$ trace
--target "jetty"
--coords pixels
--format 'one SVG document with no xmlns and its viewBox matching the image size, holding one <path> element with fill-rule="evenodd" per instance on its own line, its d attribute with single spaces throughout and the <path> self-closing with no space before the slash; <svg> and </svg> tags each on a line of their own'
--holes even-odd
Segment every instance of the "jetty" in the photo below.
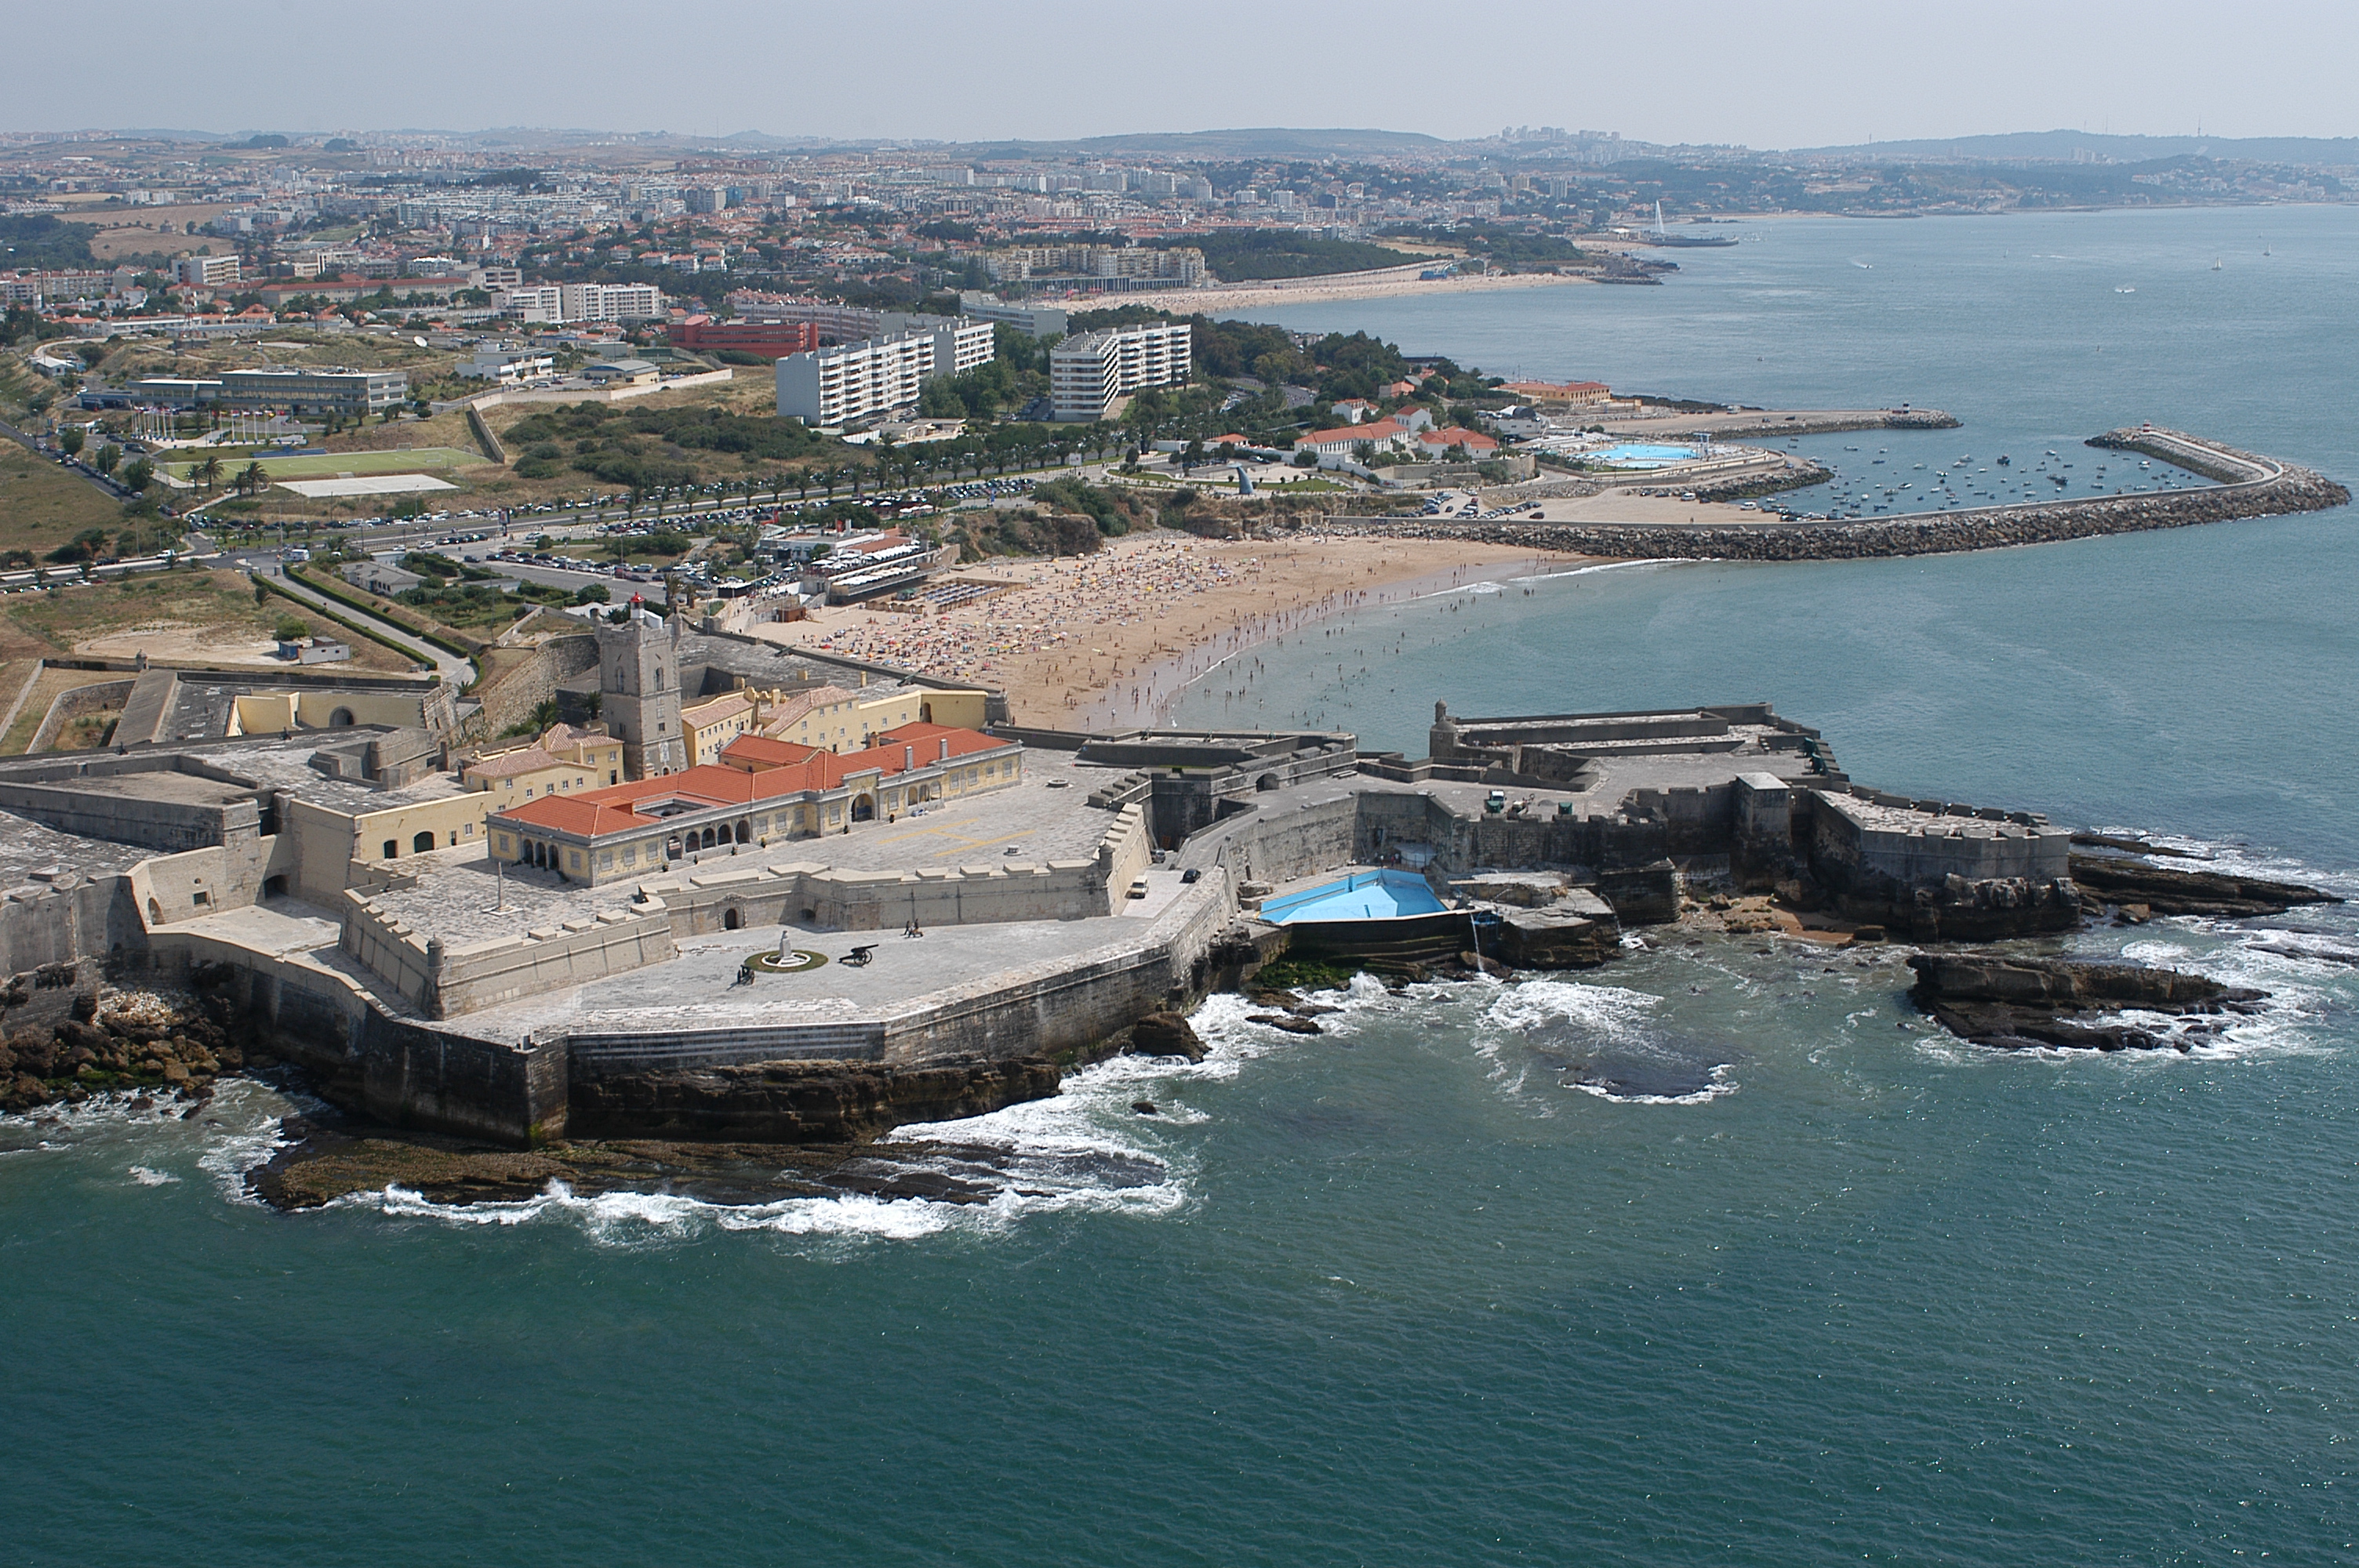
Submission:
<svg viewBox="0 0 2359 1568">
<path fill-rule="evenodd" d="M 2085 442 L 2093 447 L 2136 451 L 2218 481 L 2209 487 L 1924 512 L 1866 519 L 1810 521 L 1765 518 L 1687 524 L 1400 522 L 1393 519 L 1337 517 L 1336 525 L 1407 537 L 1454 538 L 1616 558 L 1785 561 L 1869 558 L 1964 552 L 2329 510 L 2350 503 L 2347 487 L 2310 469 L 2181 431 L 2142 427 L 2108 431 Z"/>
</svg>

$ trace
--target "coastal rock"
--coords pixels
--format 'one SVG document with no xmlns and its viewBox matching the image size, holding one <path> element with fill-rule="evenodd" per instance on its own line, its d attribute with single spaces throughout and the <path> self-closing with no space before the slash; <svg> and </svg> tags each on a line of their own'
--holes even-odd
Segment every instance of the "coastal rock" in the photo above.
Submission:
<svg viewBox="0 0 2359 1568">
<path fill-rule="evenodd" d="M 1622 931 L 1611 907 L 1584 890 L 1557 903 L 1541 908 L 1506 910 L 1498 928 L 1504 960 L 1518 968 L 1558 969 L 1595 968 L 1620 955 Z"/>
<path fill-rule="evenodd" d="M 1644 866 L 1603 871 L 1598 875 L 1594 892 L 1610 905 L 1612 913 L 1624 926 L 1672 924 L 1679 918 L 1681 895 L 1681 876 L 1673 861 L 1666 858 Z"/>
<path fill-rule="evenodd" d="M 2267 993 L 2223 984 L 2202 975 L 2132 964 L 1942 953 L 1912 955 L 1908 961 L 1918 977 L 1910 1000 L 1961 1038 L 2006 1050 L 2047 1045 L 2101 1050 L 2149 1049 L 2170 1044 L 2186 1050 L 2190 1039 L 2215 1032 L 2219 1025 L 2196 1021 L 2258 1011 Z M 2170 1034 L 2108 1016 L 2125 1011 L 2175 1015 L 2181 1026 Z"/>
<path fill-rule="evenodd" d="M 1185 1017 L 1172 1011 L 1150 1013 L 1133 1025 L 1126 1054 L 1144 1056 L 1179 1056 L 1194 1063 L 1202 1061 L 1209 1052 Z"/>
<path fill-rule="evenodd" d="M 411 1130 L 352 1129 L 332 1112 L 318 1121 L 292 1117 L 281 1124 L 282 1145 L 267 1163 L 247 1173 L 247 1185 L 257 1196 L 281 1209 L 302 1209 L 397 1184 L 440 1205 L 525 1201 L 539 1195 L 556 1180 L 582 1197 L 612 1192 L 656 1192 L 718 1204 L 746 1205 L 847 1194 L 966 1204 L 990 1201 L 993 1187 L 926 1167 L 947 1151 L 937 1143 L 904 1152 L 887 1141 L 844 1145 L 650 1141 L 563 1141 L 529 1151 L 499 1148 Z M 957 1148 L 959 1160 L 987 1166 L 998 1156 L 993 1149 Z"/>
<path fill-rule="evenodd" d="M 2281 914 L 2294 906 L 2343 902 L 2334 895 L 2310 887 L 2221 873 L 2156 866 L 2143 860 L 2104 855 L 2073 854 L 2069 860 L 2073 880 L 2085 894 L 2126 911 L 2139 905 L 2156 915 L 2205 915 L 2227 919 Z"/>
<path fill-rule="evenodd" d="M 569 1091 L 568 1131 L 576 1137 L 786 1143 L 854 1143 L 874 1139 L 902 1123 L 965 1119 L 1057 1093 L 1061 1076 L 1056 1065 L 1043 1058 L 961 1059 L 905 1067 L 853 1061 L 780 1062 L 576 1077 Z"/>
<path fill-rule="evenodd" d="M 1246 1022 L 1297 1034 L 1314 1035 L 1324 1033 L 1314 1020 L 1298 1017 L 1286 1013 L 1262 1013 L 1248 1015 Z"/>
</svg>

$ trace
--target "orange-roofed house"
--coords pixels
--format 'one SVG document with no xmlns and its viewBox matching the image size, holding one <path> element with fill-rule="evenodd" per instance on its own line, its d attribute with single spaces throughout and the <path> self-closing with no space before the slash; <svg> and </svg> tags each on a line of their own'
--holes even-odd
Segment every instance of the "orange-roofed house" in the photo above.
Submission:
<svg viewBox="0 0 2359 1568">
<path fill-rule="evenodd" d="M 568 881 L 597 885 L 647 874 L 698 850 L 851 832 L 856 824 L 892 819 L 918 805 L 1011 786 L 1022 778 L 1022 745 L 970 730 L 918 721 L 874 734 L 865 749 L 840 752 L 756 733 L 738 734 L 718 749 L 714 759 L 669 774 L 578 792 L 561 791 L 494 812 L 485 822 L 493 859 L 552 870 Z"/>
<path fill-rule="evenodd" d="M 1500 450 L 1500 443 L 1494 438 L 1462 427 L 1451 427 L 1421 432 L 1417 438 L 1428 453 L 1438 458 L 1453 447 L 1462 448 L 1470 458 L 1477 460 L 1495 455 Z"/>
<path fill-rule="evenodd" d="M 530 744 L 478 759 L 463 767 L 462 777 L 465 789 L 496 795 L 490 807 L 495 811 L 555 794 L 570 794 L 620 784 L 623 762 L 621 741 L 608 734 L 603 723 L 582 728 L 560 722 Z"/>
<path fill-rule="evenodd" d="M 1378 448 L 1406 445 L 1410 434 L 1408 427 L 1389 417 L 1373 422 L 1308 432 L 1297 439 L 1296 451 L 1310 451 L 1322 458 L 1350 458 L 1362 444 Z"/>
</svg>

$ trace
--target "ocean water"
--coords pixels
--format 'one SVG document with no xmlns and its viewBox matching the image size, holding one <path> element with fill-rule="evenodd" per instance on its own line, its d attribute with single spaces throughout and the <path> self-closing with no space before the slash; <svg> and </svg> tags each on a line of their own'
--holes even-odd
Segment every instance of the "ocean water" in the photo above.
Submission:
<svg viewBox="0 0 2359 1568">
<path fill-rule="evenodd" d="M 1201 1012 L 1204 1064 L 1105 1063 L 1053 1100 L 929 1130 L 941 1165 L 996 1185 L 985 1206 L 813 1200 L 726 1211 L 660 1195 L 443 1208 L 397 1191 L 284 1217 L 239 1196 L 285 1101 L 241 1086 L 191 1123 L 99 1109 L 54 1126 L 0 1126 L 0 1288 L 10 1408 L 0 1431 L 0 1561 L 47 1563 L 813 1561 L 905 1563 L 2104 1563 L 2351 1562 L 2359 1541 L 2359 1163 L 2358 922 L 2336 908 L 2248 925 L 2175 921 L 2075 941 L 2270 989 L 2273 1008 L 2186 1054 L 1998 1055 L 1957 1044 L 1907 1011 L 1896 958 L 1664 936 L 1592 975 L 1386 992 L 1363 981 L 1316 1039 L 1276 1035 L 1220 998 Z M 1309 713 L 1417 752 L 1437 697 L 1466 713 L 1764 698 L 1820 727 L 1858 778 L 2172 836 L 2190 849 L 2359 891 L 2347 514 L 1944 559 L 1778 568 L 1654 564 L 1489 586 L 1322 627 L 1215 674 L 1181 717 L 1245 723 Z M 2359 475 L 2344 399 L 2358 213 L 2273 211 L 1773 225 L 1738 250 L 1690 254 L 1664 289 L 1548 289 L 1323 308 L 1288 325 L 1355 325 L 1485 366 L 1759 402 L 1939 404 L 1968 421 L 1930 444 L 1945 456 L 2050 448 L 2147 417 Z"/>
</svg>

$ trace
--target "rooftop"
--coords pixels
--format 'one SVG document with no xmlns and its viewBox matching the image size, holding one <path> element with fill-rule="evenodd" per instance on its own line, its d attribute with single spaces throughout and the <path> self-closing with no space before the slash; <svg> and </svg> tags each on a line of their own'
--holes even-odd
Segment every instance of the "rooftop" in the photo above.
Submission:
<svg viewBox="0 0 2359 1568">
<path fill-rule="evenodd" d="M 395 918 L 442 935 L 452 946 L 510 936 L 532 926 L 625 907 L 636 888 L 675 885 L 701 871 L 810 864 L 860 871 L 901 871 L 1020 859 L 1030 863 L 1092 858 L 1114 815 L 1085 803 L 1090 790 L 1109 776 L 1103 769 L 1082 767 L 1063 753 L 1031 752 L 1026 755 L 1025 777 L 1009 787 L 928 806 L 921 813 L 858 826 L 849 834 L 704 851 L 678 863 L 671 871 L 592 888 L 560 881 L 551 871 L 513 866 L 496 872 L 482 842 L 403 859 L 397 869 L 416 884 L 371 895 Z M 556 803 L 577 806 L 592 792 Z"/>
</svg>

